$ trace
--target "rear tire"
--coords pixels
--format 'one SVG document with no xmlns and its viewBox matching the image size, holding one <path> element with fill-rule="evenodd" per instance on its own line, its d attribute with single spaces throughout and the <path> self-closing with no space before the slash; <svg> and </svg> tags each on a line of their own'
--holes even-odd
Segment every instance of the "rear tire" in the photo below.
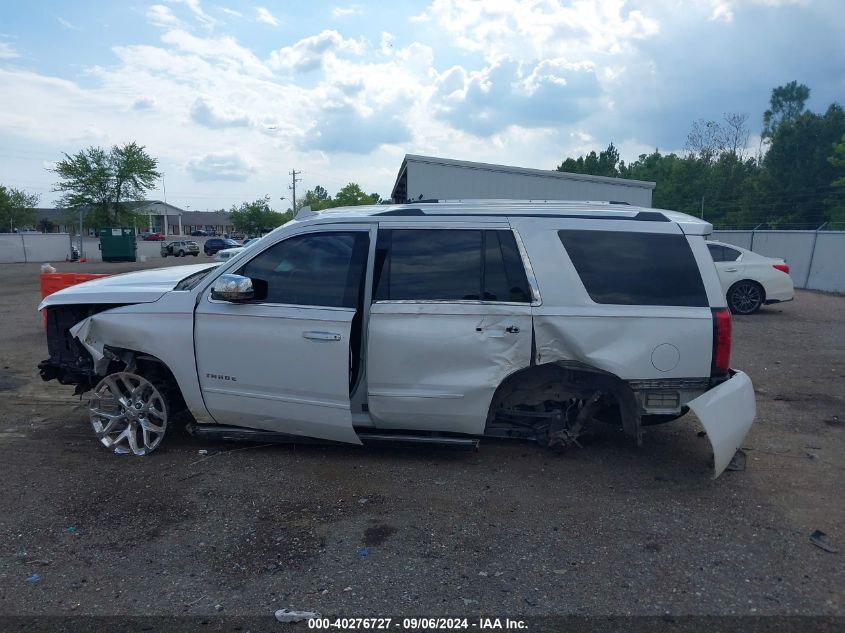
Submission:
<svg viewBox="0 0 845 633">
<path fill-rule="evenodd" d="M 182 250 L 181 249 L 178 253 L 179 258 L 180 257 L 184 257 L 185 256 L 185 252 Z"/>
<path fill-rule="evenodd" d="M 763 304 L 765 296 L 762 286 L 756 282 L 749 280 L 744 280 L 736 283 L 730 288 L 726 296 L 727 302 L 730 310 L 733 314 L 744 315 L 749 315 L 758 311 Z"/>
</svg>

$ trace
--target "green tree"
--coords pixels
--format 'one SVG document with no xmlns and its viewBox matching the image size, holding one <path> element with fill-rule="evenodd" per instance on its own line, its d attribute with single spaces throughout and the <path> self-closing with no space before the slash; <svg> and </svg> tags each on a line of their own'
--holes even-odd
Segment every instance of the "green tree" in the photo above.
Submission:
<svg viewBox="0 0 845 633">
<path fill-rule="evenodd" d="M 611 141 L 606 150 L 602 151 L 598 154 L 593 150 L 586 156 L 575 159 L 571 158 L 567 158 L 557 167 L 557 171 L 564 172 L 594 175 L 616 177 L 620 175 L 620 169 L 624 169 L 624 162 L 620 161 L 620 156 L 618 150 Z"/>
<path fill-rule="evenodd" d="M 308 190 L 299 203 L 299 207 L 309 206 L 313 211 L 317 211 L 335 206 L 334 202 L 325 189 L 322 186 L 318 185 L 312 190 Z"/>
<path fill-rule="evenodd" d="M 256 236 L 268 232 L 292 219 L 292 212 L 282 213 L 272 210 L 269 204 L 271 198 L 268 195 L 252 202 L 243 202 L 239 206 L 233 205 L 230 211 L 230 216 L 234 229 L 249 236 Z"/>
<path fill-rule="evenodd" d="M 764 112 L 762 139 L 769 139 L 773 137 L 779 125 L 785 122 L 793 121 L 804 112 L 805 104 L 810 94 L 810 89 L 805 85 L 793 80 L 787 84 L 773 88 L 770 99 L 770 108 Z"/>
<path fill-rule="evenodd" d="M 35 221 L 35 215 L 34 208 L 38 205 L 40 197 L 36 194 L 30 194 L 17 188 L 0 185 L 0 231 L 13 231 L 18 228 L 32 226 Z"/>
<path fill-rule="evenodd" d="M 833 153 L 828 158 L 828 162 L 835 168 L 837 168 L 837 173 L 838 177 L 830 184 L 837 187 L 845 187 L 845 135 L 844 133 L 839 142 L 833 143 Z"/>
<path fill-rule="evenodd" d="M 354 183 L 350 183 L 339 190 L 335 197 L 333 206 L 353 206 L 375 204 L 379 202 L 380 197 L 376 194 L 365 194 L 358 184 Z"/>
<path fill-rule="evenodd" d="M 845 191 L 832 185 L 842 173 L 841 168 L 829 160 L 832 149 L 845 133 L 845 110 L 836 103 L 830 105 L 824 114 L 805 112 L 790 120 L 780 122 L 771 139 L 771 145 L 763 160 L 763 170 L 760 183 L 760 193 L 756 202 L 762 213 L 784 224 L 819 225 L 830 219 L 831 209 L 841 205 Z"/>
<path fill-rule="evenodd" d="M 58 202 L 60 206 L 73 208 L 81 206 L 88 207 L 88 223 L 95 226 L 131 223 L 134 219 L 132 211 L 123 203 L 144 200 L 147 192 L 153 188 L 160 174 L 157 170 L 157 160 L 149 155 L 143 146 L 132 142 L 107 149 L 91 146 L 73 155 L 63 154 L 64 158 L 51 171 L 58 175 L 59 179 L 53 190 L 62 194 Z"/>
</svg>

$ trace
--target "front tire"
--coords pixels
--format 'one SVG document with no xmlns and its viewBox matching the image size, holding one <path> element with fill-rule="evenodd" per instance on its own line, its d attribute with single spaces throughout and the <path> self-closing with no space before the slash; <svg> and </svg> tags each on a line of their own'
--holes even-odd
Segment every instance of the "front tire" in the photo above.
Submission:
<svg viewBox="0 0 845 633">
<path fill-rule="evenodd" d="M 762 305 L 764 300 L 764 291 L 761 285 L 756 282 L 749 280 L 744 280 L 736 283 L 730 288 L 726 296 L 727 302 L 730 310 L 733 314 L 744 315 L 752 314 L 758 311 Z"/>
<path fill-rule="evenodd" d="M 171 406 L 158 386 L 143 376 L 129 372 L 115 372 L 104 377 L 95 388 L 89 402 L 89 411 L 92 427 L 100 441 L 117 454 L 131 454 L 143 456 L 153 452 L 161 443 L 167 432 Z"/>
</svg>

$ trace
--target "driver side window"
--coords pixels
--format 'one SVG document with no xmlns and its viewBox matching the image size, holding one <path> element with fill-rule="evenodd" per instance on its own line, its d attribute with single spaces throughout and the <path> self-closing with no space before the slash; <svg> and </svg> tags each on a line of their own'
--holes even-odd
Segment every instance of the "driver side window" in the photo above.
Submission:
<svg viewBox="0 0 845 633">
<path fill-rule="evenodd" d="M 255 291 L 253 302 L 311 306 L 357 308 L 363 288 L 366 263 L 369 247 L 369 237 L 366 231 L 348 232 L 324 232 L 295 236 L 272 246 L 243 266 L 237 273 L 252 279 Z"/>
</svg>

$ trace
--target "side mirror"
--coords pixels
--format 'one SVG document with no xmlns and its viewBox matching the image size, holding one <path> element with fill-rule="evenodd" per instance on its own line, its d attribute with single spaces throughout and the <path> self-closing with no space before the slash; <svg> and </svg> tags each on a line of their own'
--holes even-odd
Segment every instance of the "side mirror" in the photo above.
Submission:
<svg viewBox="0 0 845 633">
<path fill-rule="evenodd" d="M 231 274 L 223 274 L 214 282 L 211 293 L 212 299 L 236 303 L 251 301 L 254 297 L 254 290 L 252 281 L 250 278 L 239 275 Z"/>
</svg>

